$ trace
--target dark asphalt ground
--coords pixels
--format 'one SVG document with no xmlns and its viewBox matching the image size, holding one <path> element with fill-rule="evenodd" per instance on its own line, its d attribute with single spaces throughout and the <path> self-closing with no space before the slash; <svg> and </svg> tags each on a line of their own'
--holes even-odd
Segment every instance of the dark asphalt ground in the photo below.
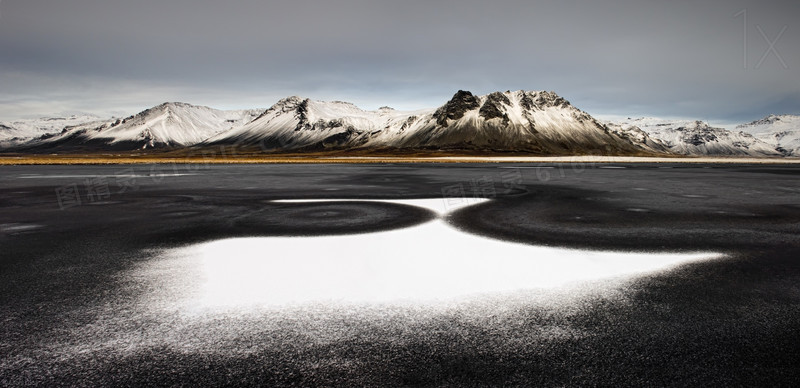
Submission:
<svg viewBox="0 0 800 388">
<path fill-rule="evenodd" d="M 757 165 L 616 164 L 612 165 L 469 164 L 465 165 L 282 165 L 14 166 L 0 168 L 0 386 L 254 385 L 273 386 L 795 386 L 800 385 L 800 167 Z M 699 262 L 613 286 L 614 290 L 587 294 L 570 303 L 548 303 L 537 297 L 495 298 L 445 309 L 380 306 L 364 306 L 347 309 L 321 305 L 274 313 L 196 317 L 148 309 L 140 297 L 160 290 L 125 274 L 151 260 L 155 251 L 229 237 L 351 234 L 408 227 L 430 221 L 436 214 L 413 206 L 372 202 L 276 203 L 272 199 L 396 199 L 457 197 L 465 195 L 492 199 L 451 213 L 447 222 L 465 232 L 537 245 L 609 250 L 661 252 L 704 251 L 725 253 L 724 259 Z"/>
</svg>

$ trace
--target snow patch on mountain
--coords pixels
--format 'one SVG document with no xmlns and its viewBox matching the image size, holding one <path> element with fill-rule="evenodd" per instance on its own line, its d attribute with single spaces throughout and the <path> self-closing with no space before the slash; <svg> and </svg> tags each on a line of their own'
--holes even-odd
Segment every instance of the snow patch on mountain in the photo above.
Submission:
<svg viewBox="0 0 800 388">
<path fill-rule="evenodd" d="M 226 111 L 176 102 L 169 102 L 151 108 L 129 117 L 101 122 L 93 122 L 66 128 L 59 135 L 43 140 L 41 145 L 58 145 L 62 143 L 77 144 L 90 144 L 125 145 L 133 148 L 180 147 L 193 145 L 226 130 L 239 127 L 256 118 L 263 111 L 259 110 L 244 110 Z"/>
<path fill-rule="evenodd" d="M 64 128 L 98 121 L 102 118 L 92 115 L 71 115 L 63 117 L 48 117 L 26 120 L 20 120 L 9 122 L 0 122 L 0 146 L 4 147 L 19 144 L 39 138 L 43 136 L 49 136 L 60 133 Z"/>
<path fill-rule="evenodd" d="M 776 151 L 773 146 L 747 133 L 729 131 L 723 128 L 712 127 L 706 122 L 694 120 L 668 120 L 648 117 L 623 120 L 609 125 L 619 128 L 623 131 L 631 132 L 642 131 L 668 148 L 670 152 L 683 155 L 757 156 L 781 156 L 780 152 Z"/>
<path fill-rule="evenodd" d="M 739 130 L 751 134 L 760 140 L 766 142 L 785 155 L 790 156 L 800 156 L 800 115 L 769 115 L 763 119 L 740 125 L 736 127 Z"/>
</svg>

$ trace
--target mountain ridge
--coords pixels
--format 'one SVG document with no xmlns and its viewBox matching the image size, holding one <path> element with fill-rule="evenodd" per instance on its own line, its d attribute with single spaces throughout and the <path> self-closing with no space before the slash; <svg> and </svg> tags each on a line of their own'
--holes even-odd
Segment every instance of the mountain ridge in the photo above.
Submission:
<svg viewBox="0 0 800 388">
<path fill-rule="evenodd" d="M 775 147 L 776 150 L 787 156 L 800 156 L 800 115 L 776 115 L 772 114 L 762 119 L 740 125 L 735 128 L 751 134 L 760 140 Z"/>
<path fill-rule="evenodd" d="M 771 157 L 786 156 L 774 147 L 747 133 L 730 131 L 724 128 L 714 127 L 703 121 L 697 120 L 668 120 L 645 117 L 612 122 L 607 124 L 624 132 L 639 130 L 644 132 L 665 146 L 668 151 L 676 155 L 695 156 L 713 155 L 722 156 L 740 156 Z"/>
<path fill-rule="evenodd" d="M 280 100 L 257 119 L 242 127 L 216 136 L 203 143 L 208 146 L 232 144 L 247 147 L 257 147 L 270 152 L 339 150 L 343 149 L 450 150 L 497 152 L 523 152 L 565 155 L 573 152 L 590 153 L 631 154 L 654 151 L 615 135 L 598 121 L 553 92 L 506 91 L 477 96 L 467 91 L 459 90 L 449 101 L 437 108 L 406 112 L 389 109 L 366 111 L 350 103 L 318 101 L 294 96 Z"/>
<path fill-rule="evenodd" d="M 166 102 L 124 118 L 115 118 L 90 122 L 64 127 L 60 133 L 46 135 L 21 146 L 32 150 L 51 149 L 56 150 L 85 149 L 114 150 L 127 150 L 186 147 L 196 144 L 219 132 L 238 126 L 250 121 L 259 114 L 261 110 L 245 110 L 225 111 L 179 102 Z"/>
<path fill-rule="evenodd" d="M 774 115 L 738 126 L 739 132 L 713 127 L 703 121 L 644 118 L 602 122 L 572 105 L 569 101 L 552 91 L 508 91 L 477 95 L 460 89 L 440 107 L 409 111 L 399 111 L 385 106 L 375 110 L 364 110 L 352 103 L 343 101 L 319 101 L 299 96 L 284 97 L 267 109 L 225 111 L 181 102 L 166 102 L 124 118 L 101 119 L 95 116 L 73 119 L 57 132 L 52 125 L 37 132 L 21 132 L 7 123 L 0 123 L 0 147 L 6 151 L 41 152 L 153 151 L 226 146 L 267 153 L 382 150 L 388 152 L 434 151 L 486 153 L 521 153 L 545 155 L 713 155 L 770 157 L 800 155 L 800 115 Z M 31 138 L 11 137 L 14 133 L 32 133 Z"/>
</svg>

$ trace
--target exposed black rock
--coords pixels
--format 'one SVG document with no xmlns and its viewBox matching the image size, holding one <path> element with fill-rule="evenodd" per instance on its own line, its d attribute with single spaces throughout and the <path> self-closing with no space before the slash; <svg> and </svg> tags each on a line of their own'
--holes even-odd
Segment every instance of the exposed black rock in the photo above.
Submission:
<svg viewBox="0 0 800 388">
<path fill-rule="evenodd" d="M 367 140 L 365 139 L 359 139 L 357 138 L 363 134 L 352 126 L 348 126 L 346 131 L 330 136 L 324 139 L 321 144 L 325 148 L 334 148 L 343 147 L 354 144 L 359 145 Z"/>
<path fill-rule="evenodd" d="M 770 115 L 762 119 L 738 126 L 739 128 L 751 126 L 762 125 L 770 125 L 775 123 L 779 121 L 781 121 L 781 117 L 773 114 Z"/>
<path fill-rule="evenodd" d="M 498 92 L 495 92 L 488 95 L 486 100 L 479 110 L 479 115 L 487 120 L 497 118 L 501 118 L 507 124 L 510 120 L 503 107 L 503 105 L 511 105 L 510 101 L 506 95 Z"/>
<path fill-rule="evenodd" d="M 342 119 L 334 119 L 327 121 L 323 119 L 318 119 L 313 125 L 307 126 L 307 129 L 312 130 L 324 130 L 337 128 L 345 126 Z"/>
<path fill-rule="evenodd" d="M 453 97 L 453 98 L 435 112 L 433 116 L 438 124 L 445 127 L 448 125 L 446 120 L 457 120 L 463 117 L 467 111 L 477 109 L 480 105 L 479 99 L 470 92 L 468 91 L 459 90 Z"/>
<path fill-rule="evenodd" d="M 716 128 L 711 128 L 705 123 L 698 121 L 695 124 L 696 128 L 691 128 L 681 127 L 676 129 L 679 131 L 684 132 L 682 139 L 685 143 L 697 146 L 719 140 L 715 132 Z"/>
<path fill-rule="evenodd" d="M 295 110 L 295 114 L 299 122 L 296 127 L 294 131 L 307 130 L 313 130 L 313 127 L 311 123 L 309 123 L 307 115 L 309 99 L 305 99 L 296 105 Z"/>
<path fill-rule="evenodd" d="M 400 131 L 402 132 L 409 128 L 410 127 L 417 121 L 418 117 L 415 115 L 408 117 L 405 122 L 401 125 Z"/>
</svg>

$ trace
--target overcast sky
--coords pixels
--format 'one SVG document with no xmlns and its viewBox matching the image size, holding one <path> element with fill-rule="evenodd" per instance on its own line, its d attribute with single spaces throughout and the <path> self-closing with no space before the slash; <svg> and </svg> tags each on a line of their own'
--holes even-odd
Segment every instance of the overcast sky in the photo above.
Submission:
<svg viewBox="0 0 800 388">
<path fill-rule="evenodd" d="M 165 101 L 180 101 L 220 108 L 268 107 L 286 95 L 351 101 L 368 110 L 387 105 L 403 110 L 440 106 L 459 88 L 481 94 L 497 90 L 553 90 L 592 115 L 683 117 L 723 122 L 752 121 L 770 113 L 800 113 L 800 1 L 491 1 L 379 0 L 363 1 L 149 0 L 127 1 L 97 0 L 0 0 L 0 120 L 75 112 L 128 115 Z"/>
</svg>

